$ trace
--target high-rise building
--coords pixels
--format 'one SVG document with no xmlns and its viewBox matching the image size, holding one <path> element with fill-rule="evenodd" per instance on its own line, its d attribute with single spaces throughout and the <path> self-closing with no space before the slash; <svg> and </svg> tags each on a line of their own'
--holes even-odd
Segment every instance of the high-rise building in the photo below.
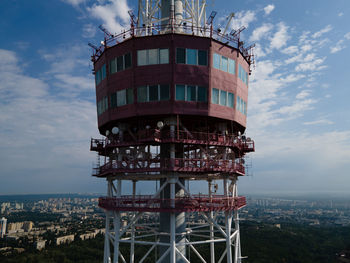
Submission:
<svg viewBox="0 0 350 263">
<path fill-rule="evenodd" d="M 106 211 L 106 225 L 104 263 L 111 262 L 113 249 L 113 262 L 141 262 L 145 260 L 163 263 L 188 262 L 195 257 L 203 262 L 241 262 L 241 253 L 238 210 L 246 204 L 245 196 L 238 196 L 237 185 L 238 178 L 245 175 L 245 154 L 254 151 L 254 142 L 244 134 L 246 128 L 248 89 L 248 78 L 253 57 L 250 48 L 245 48 L 240 38 L 242 28 L 228 32 L 213 29 L 214 11 L 206 18 L 206 1 L 165 0 L 157 1 L 139 0 L 138 18 L 129 10 L 131 28 L 118 35 L 112 34 L 100 26 L 105 35 L 101 48 L 90 44 L 95 50 L 92 58 L 95 72 L 98 125 L 99 131 L 106 139 L 91 139 L 91 150 L 98 152 L 98 162 L 93 175 L 107 180 L 107 196 L 99 198 L 99 205 Z M 203 193 L 192 193 L 190 185 L 201 181 L 206 184 Z M 150 195 L 135 194 L 146 190 L 145 181 L 154 182 L 154 192 Z M 124 226 L 121 214 L 124 210 L 132 214 Z M 144 214 L 151 212 L 154 216 L 147 222 L 142 221 Z M 127 255 L 119 249 L 120 244 L 128 245 Z M 224 243 L 224 250 L 214 251 L 218 243 Z M 141 255 L 136 255 L 135 251 L 141 247 L 147 251 Z M 122 187 L 129 180 L 130 192 Z M 217 222 L 223 216 L 224 224 Z M 208 253 L 203 253 L 203 248 L 208 249 Z"/>
<path fill-rule="evenodd" d="M 3 218 L 0 219 L 0 238 L 3 238 L 4 237 L 6 233 L 7 219 L 3 217 Z"/>
</svg>

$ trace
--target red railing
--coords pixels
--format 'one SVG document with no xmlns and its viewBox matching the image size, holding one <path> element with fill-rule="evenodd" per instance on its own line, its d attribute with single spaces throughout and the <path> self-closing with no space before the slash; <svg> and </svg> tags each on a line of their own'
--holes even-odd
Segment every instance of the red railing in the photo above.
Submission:
<svg viewBox="0 0 350 263">
<path fill-rule="evenodd" d="M 104 209 L 118 211 L 131 211 L 154 212 L 193 212 L 198 211 L 230 211 L 239 209 L 246 205 L 246 198 L 242 196 L 236 197 L 228 197 L 221 195 L 215 195 L 211 197 L 207 195 L 195 195 L 191 197 L 177 197 L 174 199 L 166 199 L 154 198 L 150 195 L 136 195 L 135 197 L 129 195 L 118 197 L 99 197 L 99 206 Z"/>
<path fill-rule="evenodd" d="M 180 131 L 176 131 L 172 134 L 168 131 L 164 131 L 147 129 L 145 130 L 138 131 L 135 135 L 131 135 L 128 133 L 123 134 L 122 141 L 119 135 L 115 135 L 110 139 L 91 139 L 91 144 L 90 149 L 99 152 L 103 152 L 106 147 L 115 147 L 129 145 L 133 145 L 142 144 L 147 142 L 170 143 L 200 144 L 209 145 L 218 145 L 236 147 L 244 152 L 251 152 L 255 150 L 254 141 L 249 138 L 245 138 L 245 136 L 227 135 L 222 135 L 215 133 L 193 132 Z"/>
<path fill-rule="evenodd" d="M 161 159 L 157 157 L 153 159 L 144 159 L 124 160 L 120 161 L 114 160 L 94 169 L 93 176 L 103 177 L 113 173 L 121 173 L 126 172 L 131 173 L 154 172 L 162 172 L 167 171 L 172 172 L 196 172 L 200 173 L 207 172 L 219 172 L 234 173 L 240 175 L 245 175 L 245 168 L 243 164 L 237 163 L 233 160 L 218 160 L 196 159 L 184 159 L 180 158 L 172 159 Z"/>
<path fill-rule="evenodd" d="M 223 43 L 225 43 L 235 48 L 239 49 L 243 56 L 250 62 L 251 56 L 250 47 L 246 48 L 241 43 L 238 36 L 234 37 L 230 36 L 226 34 L 222 34 L 220 30 L 214 30 L 209 27 L 197 27 L 193 25 L 183 25 L 179 26 L 174 23 L 170 23 L 167 25 L 154 25 L 146 27 L 136 27 L 134 26 L 128 29 L 123 31 L 123 32 L 105 40 L 103 45 L 102 45 L 96 50 L 94 50 L 93 56 L 93 60 L 96 61 L 100 57 L 107 47 L 109 48 L 119 44 L 131 38 L 136 37 L 142 37 L 152 35 L 160 35 L 170 33 L 175 33 L 180 27 L 182 32 L 178 32 L 175 34 L 190 35 L 196 35 L 200 37 L 205 37 L 214 39 Z M 168 30 L 164 30 L 165 27 Z"/>
</svg>

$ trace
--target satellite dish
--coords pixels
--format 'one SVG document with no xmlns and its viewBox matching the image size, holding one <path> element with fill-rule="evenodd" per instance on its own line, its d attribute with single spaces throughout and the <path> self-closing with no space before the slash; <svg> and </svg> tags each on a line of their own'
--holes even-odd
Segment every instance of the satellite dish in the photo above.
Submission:
<svg viewBox="0 0 350 263">
<path fill-rule="evenodd" d="M 119 133 L 119 128 L 117 127 L 113 127 L 112 130 L 112 134 L 116 135 L 117 134 Z"/>
<path fill-rule="evenodd" d="M 110 131 L 108 130 L 107 129 L 105 133 L 107 137 L 108 136 L 110 135 Z"/>
<path fill-rule="evenodd" d="M 158 121 L 157 124 L 157 126 L 160 130 L 164 125 L 164 123 L 162 121 Z"/>
</svg>

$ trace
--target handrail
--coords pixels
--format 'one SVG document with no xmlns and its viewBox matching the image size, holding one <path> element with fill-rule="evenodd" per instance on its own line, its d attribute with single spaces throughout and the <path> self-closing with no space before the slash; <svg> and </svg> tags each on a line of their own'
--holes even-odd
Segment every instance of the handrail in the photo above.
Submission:
<svg viewBox="0 0 350 263">
<path fill-rule="evenodd" d="M 170 142 L 186 142 L 202 144 L 221 145 L 232 146 L 237 147 L 246 152 L 254 151 L 255 148 L 254 141 L 249 138 L 246 138 L 242 136 L 238 136 L 231 134 L 224 135 L 216 133 L 194 132 L 178 131 L 175 136 L 175 138 L 171 136 L 170 131 L 161 131 L 157 129 L 148 129 L 144 130 L 141 130 L 136 133 L 134 137 L 129 134 L 123 134 L 123 140 L 120 140 L 118 135 L 114 135 L 109 138 L 111 139 L 91 139 L 91 150 L 102 151 L 106 147 L 112 147 L 120 145 L 140 143 L 149 142 L 157 142 L 161 143 Z"/>
<path fill-rule="evenodd" d="M 202 194 L 200 195 L 194 195 L 191 197 L 176 197 L 175 199 L 165 198 L 154 198 L 150 195 L 138 195 L 134 196 L 130 195 L 126 195 L 119 197 L 99 197 L 99 207 L 109 210 L 132 211 L 220 211 L 218 210 L 225 211 L 239 209 L 246 205 L 246 199 L 244 196 L 232 197 L 233 196 L 215 195 L 211 196 Z"/>
<path fill-rule="evenodd" d="M 226 34 L 222 34 L 219 30 L 214 30 L 208 27 L 199 27 L 192 25 L 183 25 L 169 24 L 165 26 L 163 25 L 157 25 L 137 27 L 131 27 L 116 35 L 110 38 L 106 39 L 103 44 L 94 52 L 93 57 L 94 62 L 99 59 L 99 58 L 106 49 L 114 46 L 134 37 L 145 37 L 153 35 L 162 35 L 172 33 L 180 34 L 185 35 L 195 35 L 201 37 L 211 38 L 226 44 L 232 47 L 237 49 L 241 52 L 245 59 L 249 61 L 250 55 L 248 49 L 244 48 L 240 41 L 238 37 L 234 37 Z M 151 34 L 147 32 L 152 32 Z M 166 28 L 166 30 L 162 29 Z M 179 29 L 183 31 L 177 30 Z M 200 34 L 196 33 L 199 32 Z"/>
</svg>

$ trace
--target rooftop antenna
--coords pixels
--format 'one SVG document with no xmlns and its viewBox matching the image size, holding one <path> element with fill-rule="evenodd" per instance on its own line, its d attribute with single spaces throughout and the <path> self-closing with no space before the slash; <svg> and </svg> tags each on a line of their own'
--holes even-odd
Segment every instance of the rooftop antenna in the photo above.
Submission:
<svg viewBox="0 0 350 263">
<path fill-rule="evenodd" d="M 231 22 L 234 17 L 234 13 L 230 13 L 230 14 L 227 18 L 228 21 L 224 30 L 222 34 L 225 35 L 226 32 Z"/>
<path fill-rule="evenodd" d="M 212 11 L 210 15 L 207 20 L 206 25 L 212 25 L 214 19 L 217 13 L 216 11 Z"/>
<path fill-rule="evenodd" d="M 101 25 L 98 27 L 101 31 L 103 31 L 105 35 L 105 39 L 108 38 L 112 38 L 115 36 L 112 34 L 105 28 Z"/>
<path fill-rule="evenodd" d="M 128 13 L 130 17 L 131 21 L 131 25 L 133 25 L 133 26 L 137 24 L 138 22 L 138 20 L 135 15 L 134 15 L 132 10 L 129 10 Z"/>
<path fill-rule="evenodd" d="M 98 51 L 98 47 L 91 43 L 88 43 L 88 45 L 96 51 Z"/>
<path fill-rule="evenodd" d="M 245 26 L 241 26 L 240 28 L 236 30 L 232 30 L 230 34 L 233 38 L 237 38 L 237 36 L 239 40 L 240 36 L 240 33 L 247 28 Z"/>
</svg>

